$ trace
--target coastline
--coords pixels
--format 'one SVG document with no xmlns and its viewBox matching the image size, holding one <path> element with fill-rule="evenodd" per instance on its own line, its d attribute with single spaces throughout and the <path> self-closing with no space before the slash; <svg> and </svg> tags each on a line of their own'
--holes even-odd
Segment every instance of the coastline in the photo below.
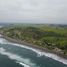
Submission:
<svg viewBox="0 0 67 67">
<path fill-rule="evenodd" d="M 15 43 L 27 46 L 32 47 L 32 48 L 40 50 L 41 52 L 45 52 L 54 54 L 62 58 L 67 59 L 67 55 L 62 54 L 58 52 L 53 51 L 46 48 L 41 47 L 33 44 L 22 41 L 8 37 L 2 34 L 1 33 L 2 37 L 3 38 L 4 38 L 9 41 Z"/>
</svg>

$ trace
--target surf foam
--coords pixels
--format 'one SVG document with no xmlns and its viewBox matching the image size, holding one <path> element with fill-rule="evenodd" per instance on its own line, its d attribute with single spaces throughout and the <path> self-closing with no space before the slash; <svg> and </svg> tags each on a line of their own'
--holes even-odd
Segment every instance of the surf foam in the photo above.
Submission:
<svg viewBox="0 0 67 67">
<path fill-rule="evenodd" d="M 6 52 L 6 49 L 5 49 L 1 47 L 0 50 L 0 54 L 3 55 L 9 56 L 7 57 L 13 60 L 16 60 L 16 63 L 18 63 L 23 66 L 25 67 L 29 67 L 33 66 L 34 67 L 36 65 L 29 60 L 31 59 L 26 59 L 16 54 L 10 53 L 11 52 Z"/>
<path fill-rule="evenodd" d="M 18 63 L 23 66 L 26 67 L 30 67 L 30 66 L 24 63 L 20 62 L 15 62 Z"/>
<path fill-rule="evenodd" d="M 34 49 L 34 48 L 28 46 L 15 43 L 12 43 L 8 41 L 7 43 L 11 44 L 12 45 L 13 45 L 27 49 L 31 50 L 35 52 L 36 52 L 38 57 L 45 56 L 53 59 L 67 65 L 67 59 L 62 58 L 56 55 L 56 54 L 44 52 L 38 49 Z M 2 40 L 0 37 L 0 43 L 5 44 L 5 43 L 7 40 L 2 38 Z"/>
</svg>

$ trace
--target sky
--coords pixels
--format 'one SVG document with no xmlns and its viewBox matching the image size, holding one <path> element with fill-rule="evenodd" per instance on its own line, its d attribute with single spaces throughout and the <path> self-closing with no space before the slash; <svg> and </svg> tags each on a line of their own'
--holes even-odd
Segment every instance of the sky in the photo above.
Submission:
<svg viewBox="0 0 67 67">
<path fill-rule="evenodd" d="M 18 22 L 22 22 L 23 23 L 24 22 L 29 23 L 27 22 L 34 23 L 59 23 L 64 24 L 62 23 L 67 24 L 67 0 L 0 0 L 0 22 L 10 22 L 8 23 L 12 22 L 16 22 L 14 23 Z"/>
</svg>

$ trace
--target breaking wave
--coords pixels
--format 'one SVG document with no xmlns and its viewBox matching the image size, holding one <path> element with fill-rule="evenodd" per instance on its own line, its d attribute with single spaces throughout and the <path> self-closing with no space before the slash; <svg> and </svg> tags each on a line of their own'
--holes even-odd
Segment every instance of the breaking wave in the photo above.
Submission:
<svg viewBox="0 0 67 67">
<path fill-rule="evenodd" d="M 67 59 L 62 58 L 58 56 L 57 55 L 52 53 L 44 52 L 38 49 L 35 49 L 31 47 L 19 44 L 15 43 L 12 43 L 6 40 L 7 39 L 0 38 L 0 43 L 5 44 L 5 41 L 8 45 L 8 43 L 12 45 L 13 45 L 27 49 L 31 50 L 35 52 L 36 52 L 38 57 L 43 56 L 45 56 L 53 59 L 67 65 Z M 20 64 L 21 64 L 21 63 L 20 62 Z"/>
<path fill-rule="evenodd" d="M 21 65 L 25 67 L 30 67 L 30 66 L 24 63 L 16 61 L 18 62 L 15 63 L 19 63 Z"/>
<path fill-rule="evenodd" d="M 11 53 L 6 51 L 7 50 L 1 47 L 0 50 L 0 54 L 2 55 L 9 56 L 7 57 L 13 60 L 16 60 L 16 63 L 18 63 L 23 66 L 26 67 L 32 67 L 30 66 L 35 67 L 35 64 L 30 61 L 30 59 L 26 59 L 16 54 Z"/>
</svg>

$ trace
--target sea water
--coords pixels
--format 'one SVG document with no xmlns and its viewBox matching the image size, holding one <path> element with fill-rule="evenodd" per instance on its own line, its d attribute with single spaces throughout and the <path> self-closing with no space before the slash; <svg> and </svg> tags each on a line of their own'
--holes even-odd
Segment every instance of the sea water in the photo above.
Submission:
<svg viewBox="0 0 67 67">
<path fill-rule="evenodd" d="M 63 58 L 57 56 L 57 55 L 49 53 L 43 52 L 37 49 L 32 48 L 24 45 L 25 44 L 19 44 L 10 42 L 3 38 L 0 38 L 0 67 L 67 67 L 67 59 L 63 59 Z"/>
</svg>

